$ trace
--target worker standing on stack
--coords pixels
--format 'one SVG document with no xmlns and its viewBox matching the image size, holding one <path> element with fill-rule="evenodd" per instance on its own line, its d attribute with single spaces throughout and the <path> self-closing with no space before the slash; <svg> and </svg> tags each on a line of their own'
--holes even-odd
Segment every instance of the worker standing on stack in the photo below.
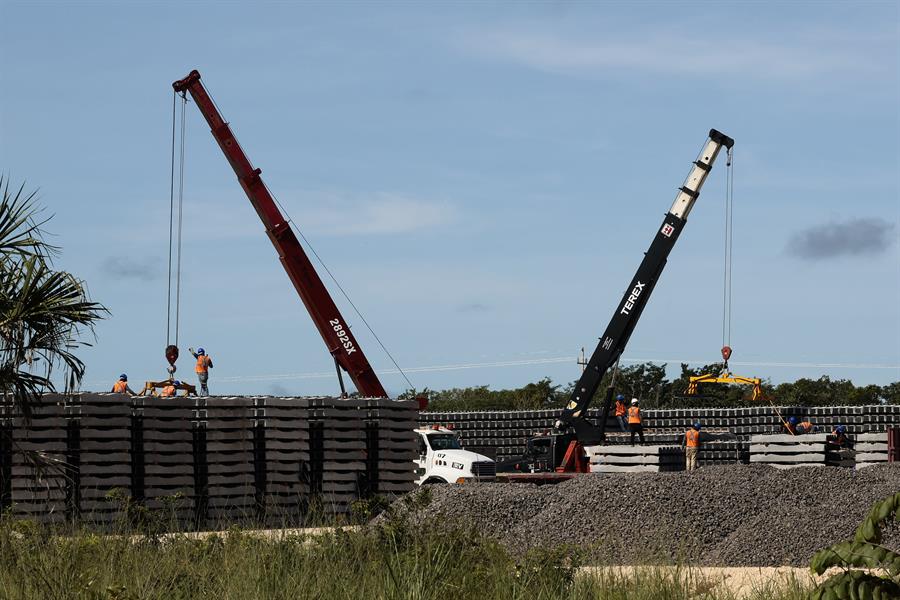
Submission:
<svg viewBox="0 0 900 600">
<path fill-rule="evenodd" d="M 111 391 L 114 393 L 128 393 L 132 395 L 137 395 L 129 386 L 127 382 L 128 381 L 127 374 L 120 374 L 119 380 L 115 382 L 113 386 Z"/>
<path fill-rule="evenodd" d="M 630 407 L 627 412 L 629 428 L 631 433 L 630 443 L 633 447 L 636 432 L 639 436 L 641 445 L 644 445 L 644 436 L 642 422 L 642 418 L 639 406 L 639 400 L 636 398 L 632 398 Z"/>
<path fill-rule="evenodd" d="M 626 423 L 626 407 L 624 401 L 625 397 L 619 393 L 616 398 L 614 415 L 619 425 L 622 432 L 624 433 L 628 431 Z"/>
<path fill-rule="evenodd" d="M 195 371 L 197 374 L 200 385 L 200 396 L 208 396 L 209 393 L 207 385 L 209 372 L 208 372 L 209 368 L 213 368 L 213 364 L 211 358 L 206 355 L 205 351 L 201 346 L 195 353 L 192 347 L 188 349 L 197 360 Z"/>
<path fill-rule="evenodd" d="M 701 423 L 698 421 L 693 424 L 692 428 L 688 429 L 685 433 L 682 447 L 685 448 L 686 470 L 690 471 L 697 468 L 697 462 L 700 446 L 700 435 Z"/>
</svg>

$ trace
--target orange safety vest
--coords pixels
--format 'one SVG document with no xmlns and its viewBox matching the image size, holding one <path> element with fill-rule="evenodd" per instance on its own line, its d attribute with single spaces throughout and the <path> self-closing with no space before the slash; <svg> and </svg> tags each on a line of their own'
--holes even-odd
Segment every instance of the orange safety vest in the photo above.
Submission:
<svg viewBox="0 0 900 600">
<path fill-rule="evenodd" d="M 640 424 L 641 422 L 640 408 L 636 406 L 633 406 L 628 409 L 628 423 L 631 424 L 633 423 Z"/>
<path fill-rule="evenodd" d="M 199 355 L 197 358 L 197 364 L 196 362 L 195 372 L 200 373 L 204 373 L 208 372 L 208 366 L 211 360 L 208 356 L 204 355 Z"/>
<path fill-rule="evenodd" d="M 700 444 L 700 432 L 692 428 L 687 430 L 685 434 L 686 440 L 686 446 L 689 448 L 699 448 Z"/>
<path fill-rule="evenodd" d="M 163 388 L 161 395 L 161 397 L 172 397 L 176 395 L 176 389 L 172 384 Z"/>
<path fill-rule="evenodd" d="M 115 382 L 113 388 L 113 393 L 125 393 L 127 389 L 128 385 L 125 381 L 120 380 Z"/>
<path fill-rule="evenodd" d="M 615 405 L 615 411 L 614 416 L 618 417 L 621 416 L 625 416 L 626 410 L 624 403 L 618 400 Z"/>
</svg>

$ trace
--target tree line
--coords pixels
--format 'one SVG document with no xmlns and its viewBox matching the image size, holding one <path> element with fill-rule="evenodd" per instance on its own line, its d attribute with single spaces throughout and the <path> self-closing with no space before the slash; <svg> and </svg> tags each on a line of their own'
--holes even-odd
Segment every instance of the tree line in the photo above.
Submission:
<svg viewBox="0 0 900 600">
<path fill-rule="evenodd" d="M 647 362 L 620 368 L 615 379 L 615 393 L 638 398 L 645 409 L 664 408 L 750 407 L 766 405 L 770 402 L 779 405 L 806 406 L 862 405 L 883 403 L 900 404 L 900 381 L 881 386 L 875 385 L 857 386 L 847 379 L 833 379 L 826 375 L 815 379 L 804 378 L 775 385 L 767 381 L 762 382 L 762 398 L 752 401 L 752 386 L 716 384 L 701 384 L 696 395 L 688 394 L 689 377 L 722 372 L 724 363 L 713 363 L 693 369 L 682 362 L 680 376 L 671 380 L 666 375 L 666 364 L 659 365 Z M 526 410 L 560 409 L 569 401 L 575 382 L 564 385 L 554 383 L 549 377 L 515 389 L 490 390 L 488 385 L 440 390 L 408 391 L 401 395 L 401 399 L 424 395 L 429 399 L 428 411 Z M 603 401 L 613 373 L 607 373 L 598 389 L 592 406 L 599 407 Z"/>
</svg>

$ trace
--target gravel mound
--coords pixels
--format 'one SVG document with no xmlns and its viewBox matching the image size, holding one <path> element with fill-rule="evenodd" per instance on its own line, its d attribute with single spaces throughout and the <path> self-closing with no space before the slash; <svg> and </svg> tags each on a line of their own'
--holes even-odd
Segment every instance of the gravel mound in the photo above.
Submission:
<svg viewBox="0 0 900 600">
<path fill-rule="evenodd" d="M 635 564 L 664 561 L 685 561 L 692 564 L 727 566 L 806 566 L 816 550 L 851 536 L 873 502 L 900 490 L 900 465 L 884 464 L 857 470 L 817 467 L 782 470 L 760 465 L 713 466 L 690 472 L 600 475 L 584 475 L 558 485 L 538 486 L 526 484 L 478 484 L 430 486 L 431 502 L 414 516 L 418 518 L 436 518 L 447 524 L 474 525 L 518 554 L 532 548 L 571 544 L 590 551 L 593 560 L 607 564 Z M 892 527 L 885 544 L 900 549 L 900 533 Z"/>
</svg>

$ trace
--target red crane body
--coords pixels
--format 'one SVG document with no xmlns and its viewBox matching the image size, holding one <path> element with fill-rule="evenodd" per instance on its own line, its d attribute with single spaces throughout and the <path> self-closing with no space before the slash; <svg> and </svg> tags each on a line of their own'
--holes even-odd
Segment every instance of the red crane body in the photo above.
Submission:
<svg viewBox="0 0 900 600">
<path fill-rule="evenodd" d="M 339 367 L 346 371 L 361 395 L 367 397 L 389 397 L 379 380 L 297 238 L 260 176 L 262 170 L 254 168 L 201 82 L 200 73 L 194 69 L 186 78 L 172 83 L 177 93 L 189 93 L 209 125 L 213 135 L 234 171 L 240 184 L 262 221 L 268 235 L 278 254 L 282 264 L 334 359 Z"/>
</svg>

